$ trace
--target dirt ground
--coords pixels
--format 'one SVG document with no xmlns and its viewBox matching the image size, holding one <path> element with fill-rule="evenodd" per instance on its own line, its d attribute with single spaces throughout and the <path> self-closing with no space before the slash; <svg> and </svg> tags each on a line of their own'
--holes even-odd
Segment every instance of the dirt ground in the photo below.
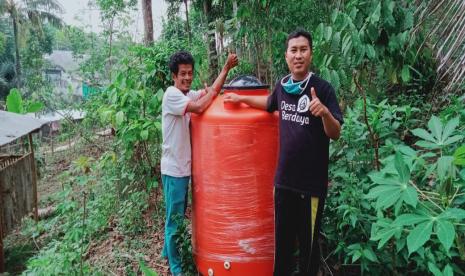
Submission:
<svg viewBox="0 0 465 276">
<path fill-rule="evenodd" d="M 109 226 L 103 238 L 91 241 L 85 260 L 91 265 L 93 269 L 107 275 L 139 275 L 139 261 L 143 261 L 147 266 L 155 271 L 161 276 L 170 276 L 168 261 L 161 256 L 164 239 L 163 222 L 156 218 L 155 212 L 163 212 L 159 202 L 161 194 L 151 193 L 149 208 L 144 214 L 144 221 L 147 230 L 143 234 L 136 236 L 127 236 L 119 232 L 114 219 L 109 221 Z M 72 169 L 72 162 L 82 155 L 91 156 L 97 160 L 103 151 L 84 143 L 73 143 L 71 147 L 65 147 L 69 143 L 65 142 L 61 151 L 52 153 L 45 150 L 46 154 L 40 154 L 40 149 L 38 156 L 40 160 L 38 167 L 40 172 L 40 176 L 38 184 L 39 210 L 53 209 L 56 203 L 53 195 L 62 190 L 66 175 L 64 173 Z M 10 275 L 20 274 L 26 267 L 27 260 L 36 254 L 47 238 L 46 233 L 33 239 L 21 232 L 20 226 L 6 237 L 5 251 L 7 255 L 7 270 Z M 190 218 L 190 207 L 187 212 Z M 30 219 L 27 223 L 34 223 Z"/>
<path fill-rule="evenodd" d="M 98 270 L 106 274 L 123 275 L 127 275 L 129 271 L 136 273 L 139 267 L 139 261 L 141 260 L 150 268 L 155 271 L 161 276 L 170 276 L 169 267 L 167 260 L 161 257 L 164 239 L 163 222 L 154 220 L 152 215 L 155 211 L 153 207 L 145 212 L 144 217 L 145 225 L 149 230 L 141 235 L 133 237 L 129 237 L 119 233 L 116 227 L 112 227 L 108 234 L 108 238 L 101 242 L 95 242 L 91 243 L 88 253 L 88 260 L 91 265 Z M 151 198 L 151 206 L 155 206 L 154 195 Z"/>
</svg>

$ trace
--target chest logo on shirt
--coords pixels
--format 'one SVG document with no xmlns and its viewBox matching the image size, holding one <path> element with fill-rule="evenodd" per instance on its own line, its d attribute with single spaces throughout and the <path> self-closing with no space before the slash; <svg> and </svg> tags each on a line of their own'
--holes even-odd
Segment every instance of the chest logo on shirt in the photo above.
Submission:
<svg viewBox="0 0 465 276">
<path fill-rule="evenodd" d="M 310 104 L 310 100 L 308 96 L 307 95 L 303 95 L 299 100 L 297 106 L 297 112 L 302 113 L 308 111 Z"/>
<path fill-rule="evenodd" d="M 284 100 L 281 101 L 280 111 L 281 111 L 280 117 L 282 121 L 287 121 L 296 123 L 302 126 L 310 124 L 309 114 L 307 111 L 311 101 L 309 99 L 307 95 L 301 97 L 297 104 L 288 103 Z"/>
</svg>

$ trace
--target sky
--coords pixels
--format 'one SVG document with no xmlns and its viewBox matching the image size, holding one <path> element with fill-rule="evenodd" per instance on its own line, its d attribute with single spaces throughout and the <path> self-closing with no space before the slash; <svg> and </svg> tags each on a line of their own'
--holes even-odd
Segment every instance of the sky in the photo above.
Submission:
<svg viewBox="0 0 465 276">
<path fill-rule="evenodd" d="M 89 0 L 57 0 L 63 7 L 65 11 L 61 16 L 66 24 L 80 27 L 85 29 L 86 31 L 101 32 L 102 29 L 99 12 L 98 10 L 89 8 L 88 5 Z M 155 39 L 160 36 L 162 27 L 162 17 L 166 15 L 167 3 L 163 0 L 152 0 L 152 14 L 154 26 L 154 35 Z M 133 36 L 137 42 L 142 40 L 144 30 L 143 25 L 143 20 L 140 0 L 138 0 L 138 8 L 137 12 L 132 13 L 131 17 L 134 21 L 133 25 L 129 27 L 132 36 Z"/>
</svg>

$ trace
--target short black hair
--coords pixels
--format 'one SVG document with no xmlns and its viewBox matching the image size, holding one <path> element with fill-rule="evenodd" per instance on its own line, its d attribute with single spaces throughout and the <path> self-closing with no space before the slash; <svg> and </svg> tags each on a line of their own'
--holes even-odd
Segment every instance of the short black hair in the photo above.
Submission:
<svg viewBox="0 0 465 276">
<path fill-rule="evenodd" d="M 286 40 L 286 45 L 285 43 L 286 48 L 286 52 L 287 51 L 289 43 L 290 40 L 301 36 L 305 37 L 308 41 L 309 42 L 310 50 L 312 50 L 312 37 L 310 33 L 302 29 L 297 29 L 289 34 Z"/>
<path fill-rule="evenodd" d="M 188 52 L 186 51 L 178 51 L 171 56 L 169 62 L 169 67 L 170 71 L 176 75 L 178 74 L 179 70 L 179 65 L 182 64 L 188 64 L 192 65 L 192 69 L 194 69 L 194 64 L 195 64 L 193 56 Z"/>
</svg>

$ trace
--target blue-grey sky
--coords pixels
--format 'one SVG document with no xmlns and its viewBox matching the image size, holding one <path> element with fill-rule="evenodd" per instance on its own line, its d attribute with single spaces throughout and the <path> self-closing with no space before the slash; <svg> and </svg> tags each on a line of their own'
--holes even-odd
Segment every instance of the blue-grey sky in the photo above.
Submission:
<svg viewBox="0 0 465 276">
<path fill-rule="evenodd" d="M 88 31 L 100 32 L 102 29 L 99 12 L 98 10 L 89 8 L 88 5 L 89 0 L 58 0 L 65 10 L 64 14 L 61 16 L 67 24 L 81 27 Z M 167 5 L 164 0 L 152 0 L 152 12 L 154 27 L 154 35 L 156 39 L 160 35 L 162 26 L 162 17 L 165 16 Z M 133 22 L 128 28 L 129 31 L 134 38 L 139 41 L 143 38 L 143 21 L 141 7 L 141 1 L 138 0 L 138 8 L 137 12 L 131 13 L 130 17 Z"/>
</svg>

